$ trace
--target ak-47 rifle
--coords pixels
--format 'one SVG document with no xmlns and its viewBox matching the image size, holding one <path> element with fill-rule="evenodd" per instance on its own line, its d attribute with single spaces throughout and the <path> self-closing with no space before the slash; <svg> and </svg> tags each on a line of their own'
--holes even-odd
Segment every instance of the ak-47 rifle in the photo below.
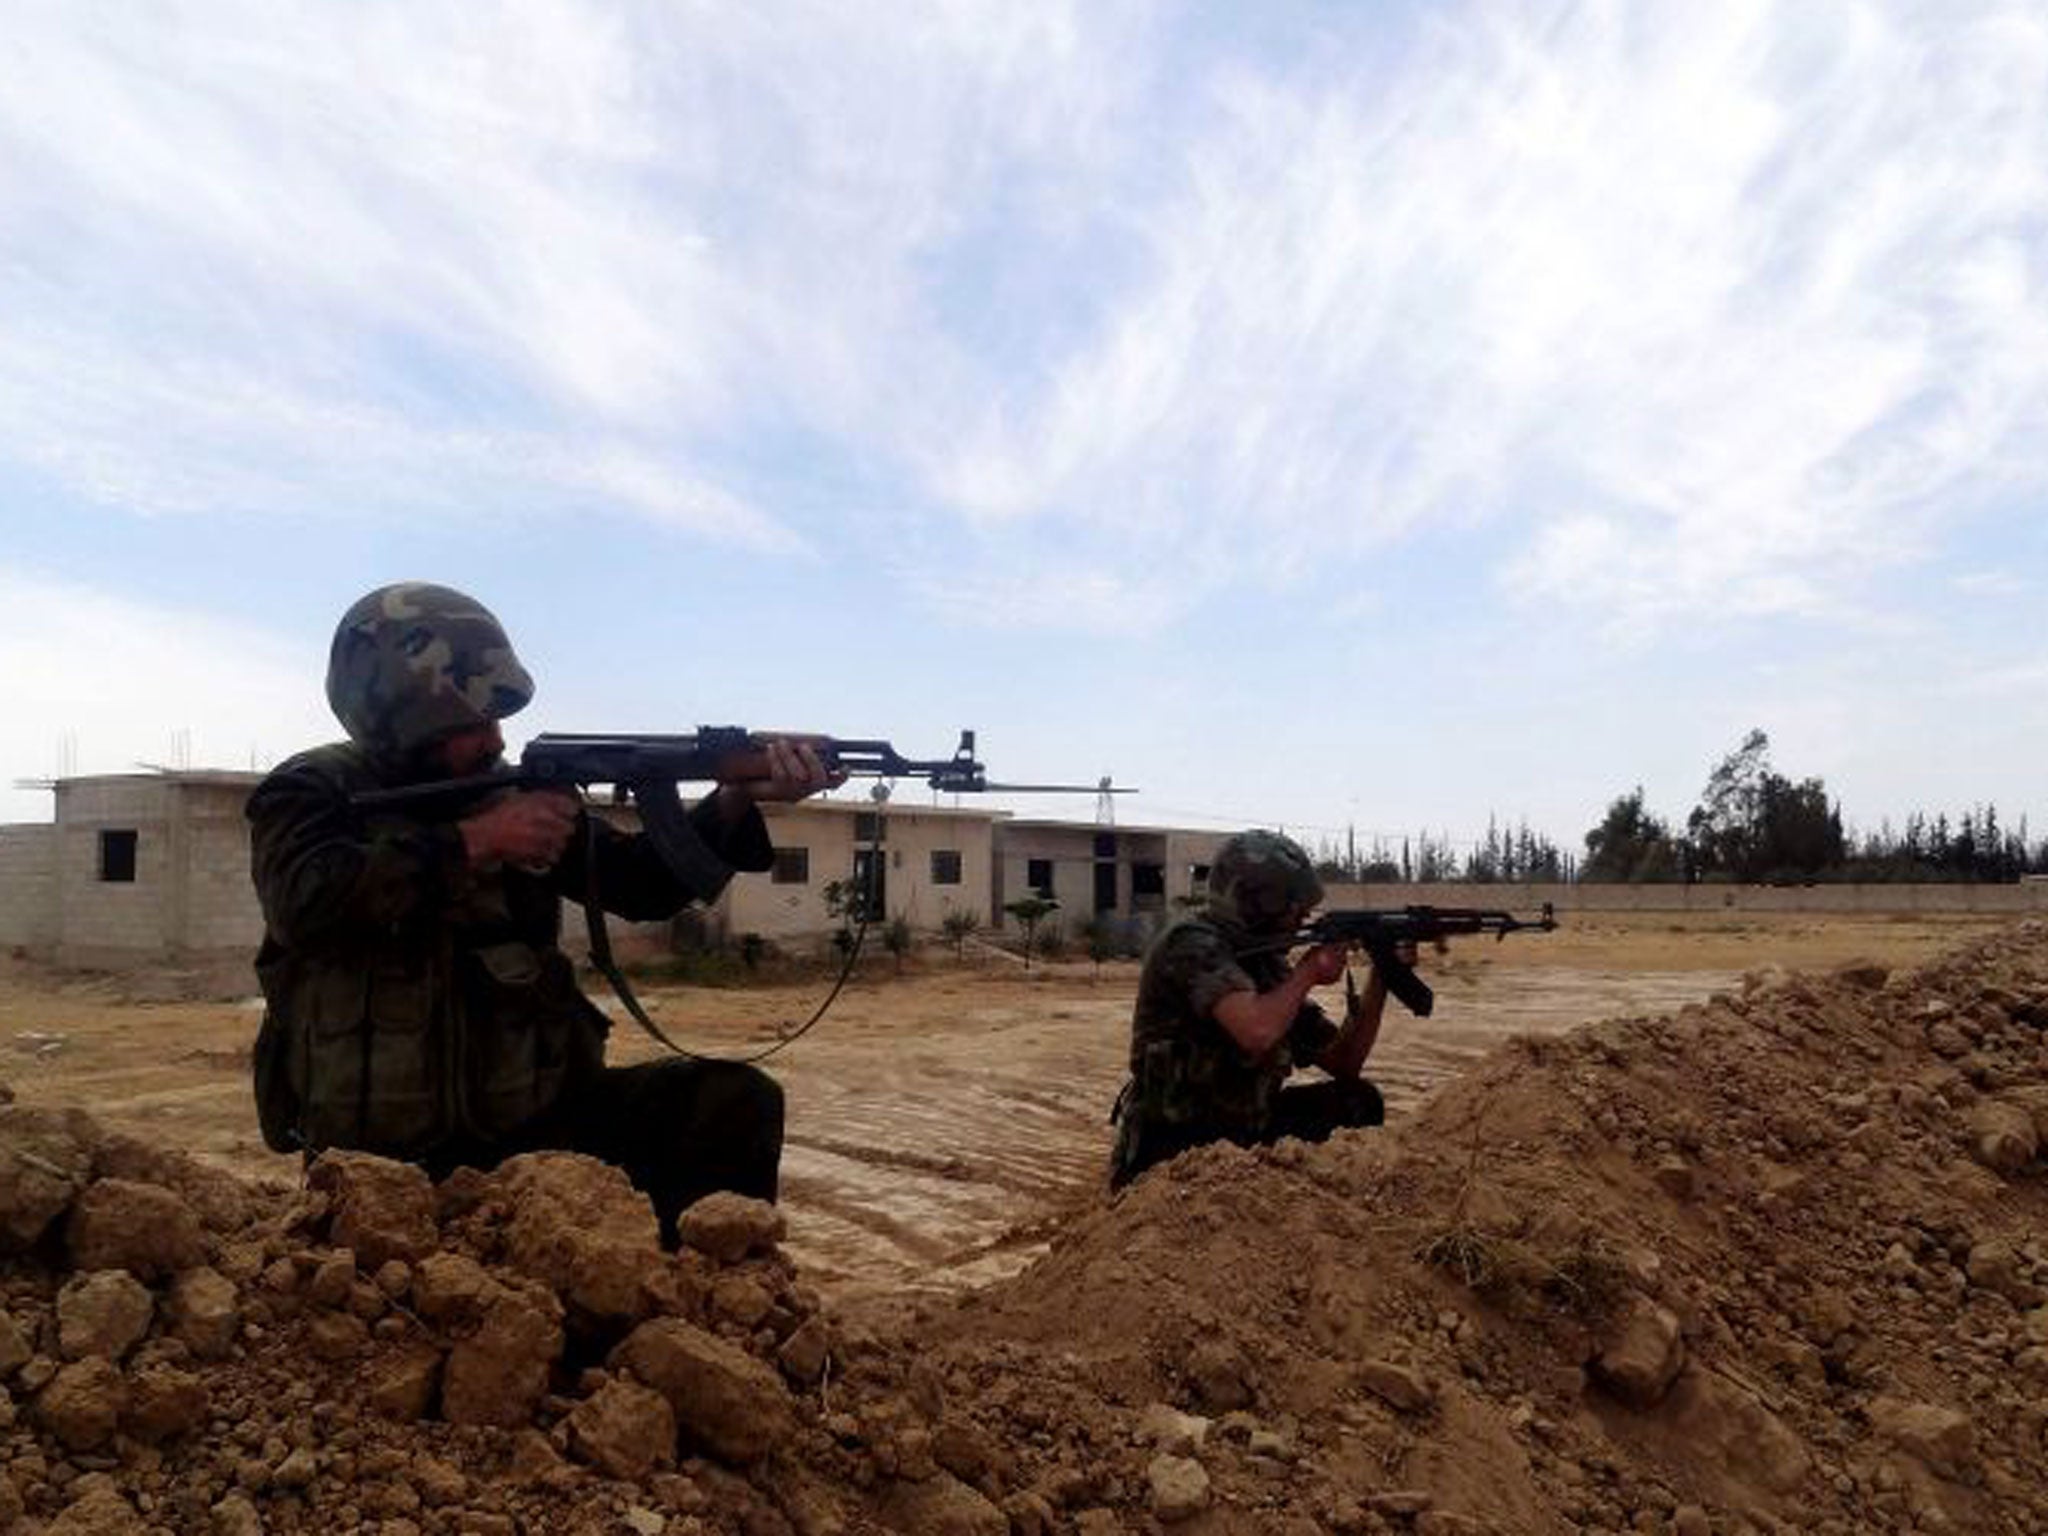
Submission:
<svg viewBox="0 0 2048 1536">
<path fill-rule="evenodd" d="M 1433 943 L 1453 936 L 1492 933 L 1499 941 L 1512 931 L 1552 931 L 1558 926 L 1551 903 L 1545 902 L 1537 919 L 1520 918 L 1506 911 L 1417 905 L 1385 910 L 1343 910 L 1324 913 L 1294 933 L 1261 948 L 1270 948 L 1340 944 L 1365 950 L 1390 993 L 1417 1016 L 1428 1017 L 1433 1009 L 1433 992 L 1398 954 L 1401 947 Z"/>
<path fill-rule="evenodd" d="M 631 797 L 654 848 L 677 877 L 693 888 L 716 888 L 727 867 L 704 843 L 681 805 L 679 784 L 741 782 L 770 776 L 768 742 L 779 739 L 810 744 L 825 767 L 855 777 L 923 780 L 937 793 L 1131 793 L 1104 780 L 1093 786 L 991 782 L 975 753 L 975 732 L 965 729 L 951 758 L 907 758 L 886 741 L 800 733 L 755 732 L 736 726 L 716 726 L 685 735 L 541 733 L 525 746 L 515 766 L 473 776 L 353 793 L 351 803 L 360 809 L 430 812 L 436 808 L 460 808 L 510 789 L 562 789 L 579 792 L 607 784 Z M 583 899 L 592 958 L 637 1023 L 672 1050 L 685 1055 L 648 1017 L 613 959 L 596 893 L 594 861 L 588 870 L 592 884 Z M 869 914 L 863 902 L 861 922 L 839 978 L 811 1018 L 772 1050 L 806 1032 L 825 1012 L 850 973 Z"/>
<path fill-rule="evenodd" d="M 907 758 L 886 741 L 797 733 L 755 732 L 732 726 L 706 727 L 684 735 L 542 733 L 526 744 L 516 765 L 488 774 L 354 793 L 352 803 L 365 810 L 470 803 L 507 789 L 586 789 L 603 783 L 625 791 L 638 806 L 642 823 L 655 847 L 677 876 L 689 882 L 717 868 L 682 808 L 677 785 L 696 782 L 733 782 L 769 776 L 767 742 L 777 739 L 810 744 L 825 767 L 855 777 L 923 780 L 937 793 L 1130 793 L 1122 787 L 993 783 L 975 754 L 975 732 L 964 730 L 951 758 Z"/>
</svg>

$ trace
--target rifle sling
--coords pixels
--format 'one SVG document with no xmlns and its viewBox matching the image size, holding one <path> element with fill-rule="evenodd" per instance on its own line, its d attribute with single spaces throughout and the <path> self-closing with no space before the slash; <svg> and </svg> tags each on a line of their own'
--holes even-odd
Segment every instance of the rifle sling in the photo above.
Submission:
<svg viewBox="0 0 2048 1536">
<path fill-rule="evenodd" d="M 636 1023 L 653 1038 L 676 1056 L 691 1060 L 734 1060 L 748 1065 L 770 1057 L 803 1036 L 822 1019 L 850 977 L 857 962 L 869 923 L 864 908 L 836 980 L 809 1019 L 772 1045 L 749 1056 L 737 1058 L 706 1057 L 677 1045 L 650 1017 L 638 1000 L 612 954 L 604 913 L 597 893 L 597 859 L 595 823 L 586 807 L 585 886 L 581 901 L 589 940 L 590 958 Z"/>
<path fill-rule="evenodd" d="M 582 902 L 592 962 L 604 976 L 632 1019 L 653 1038 L 677 1056 L 695 1059 L 692 1053 L 677 1045 L 652 1019 L 641 1005 L 615 960 L 609 942 L 608 931 L 597 889 L 597 844 L 595 819 L 586 807 L 585 882 Z"/>
</svg>

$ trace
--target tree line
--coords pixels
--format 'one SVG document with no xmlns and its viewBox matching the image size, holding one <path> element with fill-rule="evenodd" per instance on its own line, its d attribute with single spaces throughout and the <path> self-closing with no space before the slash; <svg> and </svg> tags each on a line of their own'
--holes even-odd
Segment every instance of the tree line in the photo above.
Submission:
<svg viewBox="0 0 2048 1536">
<path fill-rule="evenodd" d="M 1376 836 L 1361 850 L 1354 834 L 1348 834 L 1342 846 L 1325 837 L 1312 852 L 1318 873 L 1324 881 L 1442 883 L 1567 882 L 1577 877 L 1577 860 L 1523 822 L 1506 829 L 1490 816 L 1486 838 L 1465 847 L 1463 853 L 1449 836 L 1423 833 L 1394 840 Z"/>
<path fill-rule="evenodd" d="M 1753 729 L 1710 773 L 1704 792 L 1679 828 L 1648 810 L 1641 785 L 1611 803 L 1601 823 L 1587 833 L 1579 878 L 1591 881 L 1733 881 L 1754 883 L 1883 882 L 2011 882 L 2027 874 L 2048 873 L 2048 839 L 2031 842 L 2025 818 L 2008 827 L 1991 804 L 1958 815 L 1914 813 L 1897 829 L 1887 820 L 1874 831 L 1858 833 L 1845 826 L 1839 806 L 1818 777 L 1794 781 L 1771 766 L 1767 733 Z"/>
<path fill-rule="evenodd" d="M 2048 874 L 2048 838 L 2031 840 L 2025 818 L 2009 826 L 1988 803 L 1957 815 L 1912 813 L 1899 828 L 1886 821 L 1873 831 L 1858 832 L 1847 825 L 1821 778 L 1790 779 L 1771 765 L 1768 734 L 1755 728 L 1712 769 L 1698 802 L 1678 825 L 1650 810 L 1640 785 L 1612 801 L 1599 824 L 1585 834 L 1583 858 L 1567 852 L 1523 822 L 1506 829 L 1491 817 L 1484 840 L 1461 846 L 1447 836 L 1425 833 L 1393 840 L 1377 836 L 1361 847 L 1355 834 L 1320 841 L 1312 853 L 1325 881 L 1388 883 L 1627 882 L 2012 882 L 2027 874 Z"/>
</svg>

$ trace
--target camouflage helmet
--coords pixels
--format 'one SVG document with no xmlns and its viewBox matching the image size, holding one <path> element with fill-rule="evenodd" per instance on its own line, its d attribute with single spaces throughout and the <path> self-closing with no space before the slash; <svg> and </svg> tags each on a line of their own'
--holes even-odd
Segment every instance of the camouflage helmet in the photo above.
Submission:
<svg viewBox="0 0 2048 1536">
<path fill-rule="evenodd" d="M 1208 883 L 1208 911 L 1215 919 L 1252 932 L 1275 931 L 1285 924 L 1296 910 L 1311 908 L 1322 900 L 1324 890 L 1307 853 L 1296 842 L 1279 833 L 1253 829 L 1225 839 L 1212 859 Z"/>
<path fill-rule="evenodd" d="M 334 636 L 326 685 L 329 703 L 352 740 L 383 757 L 408 759 L 438 737 L 509 716 L 528 704 L 534 687 L 498 620 L 477 601 L 449 587 L 406 581 L 378 588 L 356 601 L 344 615 Z"/>
</svg>

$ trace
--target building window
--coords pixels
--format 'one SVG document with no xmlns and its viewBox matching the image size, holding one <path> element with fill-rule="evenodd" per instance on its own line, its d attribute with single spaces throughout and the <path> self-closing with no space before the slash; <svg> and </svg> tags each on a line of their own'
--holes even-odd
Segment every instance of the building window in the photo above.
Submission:
<svg viewBox="0 0 2048 1536">
<path fill-rule="evenodd" d="M 1140 863 L 1134 862 L 1131 867 L 1131 877 L 1132 893 L 1134 897 L 1162 897 L 1165 889 L 1164 866 L 1157 863 Z"/>
<path fill-rule="evenodd" d="M 856 812 L 854 818 L 854 838 L 857 843 L 872 844 L 882 841 L 886 834 L 886 818 L 877 812 Z"/>
<path fill-rule="evenodd" d="M 102 829 L 99 834 L 99 878 L 101 882 L 118 883 L 132 883 L 136 880 L 138 833 L 133 830 Z"/>
<path fill-rule="evenodd" d="M 1027 860 L 1026 885 L 1044 899 L 1053 899 L 1054 891 L 1053 860 L 1034 858 Z"/>
<path fill-rule="evenodd" d="M 1210 868 L 1208 864 L 1197 863 L 1189 866 L 1191 889 L 1198 891 L 1205 889 L 1209 878 Z"/>
<path fill-rule="evenodd" d="M 930 855 L 930 878 L 933 885 L 959 885 L 962 881 L 962 855 L 958 850 L 934 849 Z"/>
<path fill-rule="evenodd" d="M 1102 832 L 1094 834 L 1094 856 L 1099 859 L 1113 859 L 1117 852 L 1117 835 L 1113 832 Z"/>
<path fill-rule="evenodd" d="M 771 879 L 773 884 L 784 885 L 806 885 L 809 879 L 808 860 L 808 849 L 804 847 L 774 848 Z"/>
</svg>

